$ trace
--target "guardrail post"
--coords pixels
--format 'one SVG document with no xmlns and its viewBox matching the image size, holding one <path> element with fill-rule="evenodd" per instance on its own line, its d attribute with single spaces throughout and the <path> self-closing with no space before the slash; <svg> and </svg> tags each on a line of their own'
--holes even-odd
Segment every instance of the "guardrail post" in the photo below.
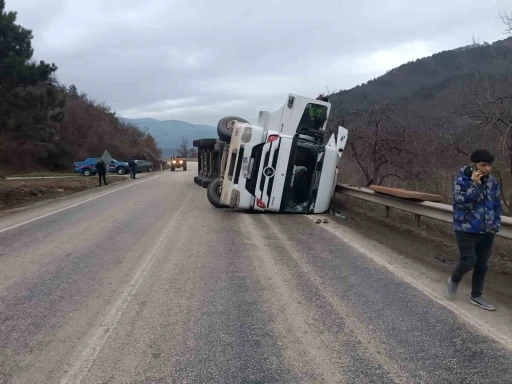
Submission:
<svg viewBox="0 0 512 384">
<path fill-rule="evenodd" d="M 389 206 L 385 206 L 385 215 L 386 217 L 390 217 L 390 208 Z"/>
<path fill-rule="evenodd" d="M 421 215 L 417 214 L 415 214 L 415 218 L 416 226 L 419 227 L 421 226 Z"/>
</svg>

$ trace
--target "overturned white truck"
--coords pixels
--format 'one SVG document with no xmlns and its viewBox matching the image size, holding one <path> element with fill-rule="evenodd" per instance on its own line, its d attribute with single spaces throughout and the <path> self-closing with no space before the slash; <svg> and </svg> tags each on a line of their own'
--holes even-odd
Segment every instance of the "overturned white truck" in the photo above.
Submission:
<svg viewBox="0 0 512 384">
<path fill-rule="evenodd" d="M 284 106 L 274 113 L 260 111 L 258 125 L 253 125 L 243 119 L 232 116 L 220 119 L 217 129 L 219 138 L 195 140 L 193 145 L 198 148 L 199 159 L 198 174 L 194 179 L 197 184 L 207 188 L 207 197 L 212 205 L 219 208 L 229 207 L 248 210 L 299 213 L 323 213 L 328 209 L 336 185 L 339 163 L 347 140 L 348 130 L 339 126 L 337 137 L 333 134 L 325 143 L 324 136 L 331 107 L 330 103 L 296 95 L 290 94 Z"/>
</svg>

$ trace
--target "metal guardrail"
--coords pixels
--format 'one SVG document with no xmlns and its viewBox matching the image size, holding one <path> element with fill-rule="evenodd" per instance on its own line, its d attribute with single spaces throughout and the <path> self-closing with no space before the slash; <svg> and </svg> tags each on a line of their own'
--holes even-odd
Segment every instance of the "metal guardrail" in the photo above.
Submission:
<svg viewBox="0 0 512 384">
<path fill-rule="evenodd" d="M 452 223 L 453 219 L 453 210 L 452 206 L 445 204 L 424 201 L 420 202 L 403 199 L 378 193 L 366 188 L 359 188 L 338 184 L 335 191 L 346 196 L 346 200 L 350 196 L 375 203 L 385 206 L 387 217 L 390 213 L 390 208 L 396 209 L 414 214 L 416 219 L 416 223 L 419 227 L 422 216 L 431 218 L 448 223 Z M 508 217 L 502 217 L 501 229 L 497 235 L 512 240 L 512 218 Z"/>
</svg>

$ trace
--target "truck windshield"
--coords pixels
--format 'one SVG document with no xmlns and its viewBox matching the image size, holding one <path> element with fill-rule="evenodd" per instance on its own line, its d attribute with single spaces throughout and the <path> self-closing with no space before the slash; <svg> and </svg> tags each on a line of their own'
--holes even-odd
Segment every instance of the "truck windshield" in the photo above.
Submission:
<svg viewBox="0 0 512 384">
<path fill-rule="evenodd" d="M 299 129 L 307 128 L 313 130 L 320 130 L 323 126 L 326 120 L 327 114 L 327 106 L 309 103 L 306 107 L 299 123 Z"/>
<path fill-rule="evenodd" d="M 323 152 L 320 147 L 313 142 L 307 140 L 295 138 L 292 146 L 283 195 L 282 206 L 285 212 L 303 213 L 307 213 L 309 209 L 312 189 L 315 185 L 315 181 L 318 177 L 316 170 L 323 160 Z"/>
</svg>

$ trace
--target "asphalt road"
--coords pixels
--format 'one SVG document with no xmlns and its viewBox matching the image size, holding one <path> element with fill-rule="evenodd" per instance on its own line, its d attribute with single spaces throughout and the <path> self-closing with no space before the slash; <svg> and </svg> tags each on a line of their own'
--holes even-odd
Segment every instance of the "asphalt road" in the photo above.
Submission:
<svg viewBox="0 0 512 384">
<path fill-rule="evenodd" d="M 254 214 L 212 208 L 206 199 L 205 190 L 192 183 L 193 172 L 165 172 L 102 188 L 0 217 L 0 383 L 394 383 L 512 383 L 512 352 L 499 342 L 485 336 L 454 313 L 357 250 L 306 216 Z"/>
</svg>

